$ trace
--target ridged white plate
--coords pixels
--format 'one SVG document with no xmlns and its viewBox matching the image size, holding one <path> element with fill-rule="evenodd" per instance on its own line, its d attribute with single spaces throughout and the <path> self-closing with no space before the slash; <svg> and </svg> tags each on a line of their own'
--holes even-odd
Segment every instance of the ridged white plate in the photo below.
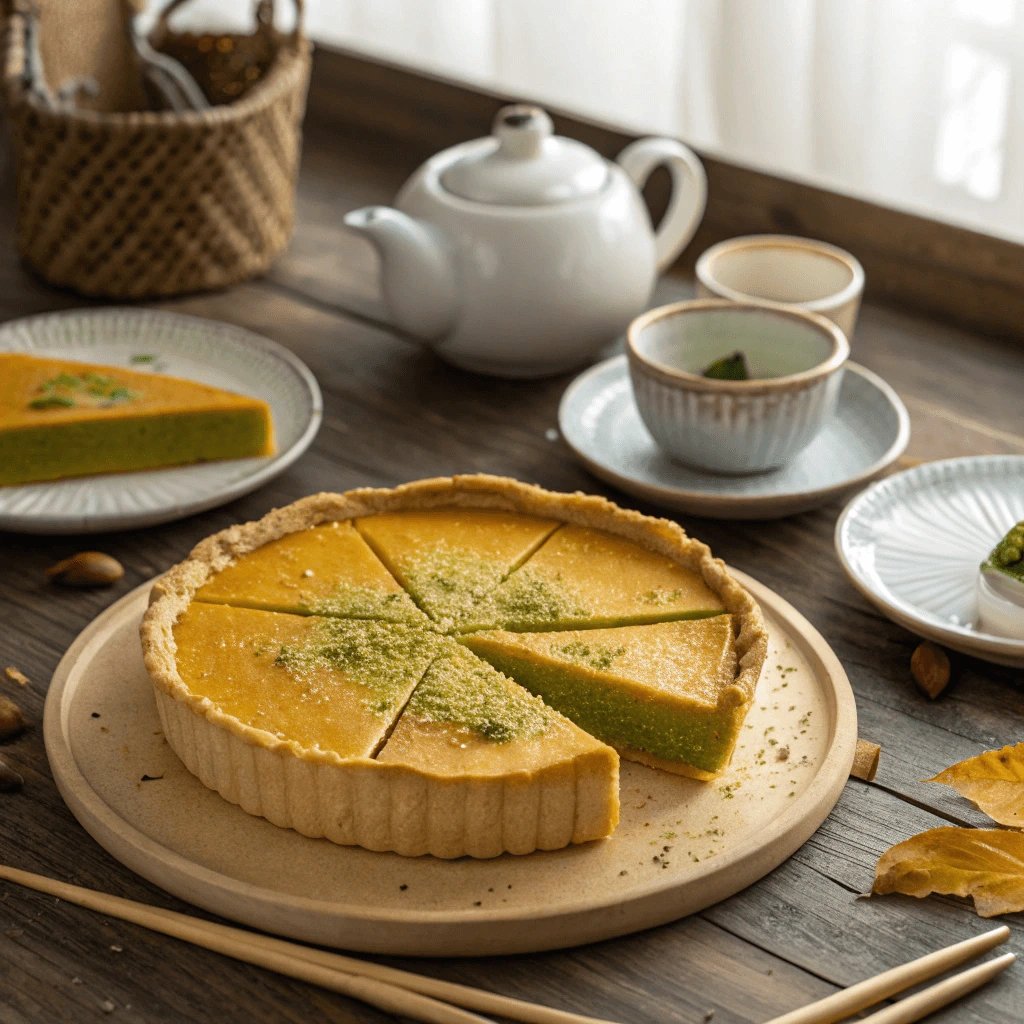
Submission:
<svg viewBox="0 0 1024 1024">
<path fill-rule="evenodd" d="M 961 652 L 1003 665 L 1024 667 L 1024 642 L 983 632 L 976 628 L 977 607 L 976 588 L 979 566 L 1010 527 L 1024 519 L 1024 456 L 995 455 L 961 458 L 925 464 L 886 479 L 855 498 L 843 512 L 836 526 L 835 541 L 838 555 L 853 584 L 888 617 L 917 634 Z"/>
<path fill-rule="evenodd" d="M 0 487 L 0 530 L 38 534 L 79 534 L 142 527 L 176 520 L 225 503 L 251 491 L 283 472 L 307 449 L 317 433 L 322 416 L 322 399 L 315 377 L 299 359 L 275 342 L 233 325 L 178 314 L 142 309 L 105 308 L 48 314 L 9 322 L 0 327 L 0 351 L 29 353 L 178 376 L 264 400 L 271 406 L 278 453 L 271 457 L 221 461 L 171 469 L 87 477 L 47 483 Z M 151 361 L 138 362 L 138 357 L 152 357 Z"/>
<path fill-rule="evenodd" d="M 609 359 L 585 371 L 565 390 L 559 410 L 559 425 L 566 442 L 595 475 L 630 494 L 688 513 L 724 519 L 772 519 L 805 511 L 822 505 L 876 479 L 904 452 L 910 437 L 910 418 L 898 395 L 881 378 L 857 364 L 847 362 L 837 410 L 812 443 L 789 464 L 773 472 L 739 476 L 722 476 L 691 469 L 671 459 L 655 442 L 641 420 L 633 395 L 625 355 Z"/>
</svg>

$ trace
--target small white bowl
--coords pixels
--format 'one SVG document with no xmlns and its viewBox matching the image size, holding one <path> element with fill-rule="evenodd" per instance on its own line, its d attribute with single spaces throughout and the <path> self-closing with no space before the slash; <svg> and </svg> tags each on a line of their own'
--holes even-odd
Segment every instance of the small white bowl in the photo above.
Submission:
<svg viewBox="0 0 1024 1024">
<path fill-rule="evenodd" d="M 721 242 L 705 251 L 696 264 L 699 296 L 727 298 L 733 301 L 771 301 L 818 313 L 833 321 L 850 338 L 854 330 L 865 281 L 862 265 L 849 252 L 824 242 L 793 236 L 765 234 L 738 237 Z"/>
<path fill-rule="evenodd" d="M 724 474 L 749 474 L 780 468 L 808 445 L 835 409 L 849 345 L 842 330 L 820 315 L 772 303 L 738 303 L 717 299 L 699 299 L 659 307 L 633 320 L 626 334 L 631 379 L 640 416 L 657 443 L 673 457 L 688 466 Z M 736 381 L 707 378 L 701 374 L 709 364 L 736 351 L 743 351 L 752 380 Z"/>
</svg>

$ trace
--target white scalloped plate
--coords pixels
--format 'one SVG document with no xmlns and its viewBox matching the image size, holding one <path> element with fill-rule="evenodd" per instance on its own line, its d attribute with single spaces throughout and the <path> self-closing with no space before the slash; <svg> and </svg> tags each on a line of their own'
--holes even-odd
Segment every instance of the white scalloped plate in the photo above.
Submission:
<svg viewBox="0 0 1024 1024">
<path fill-rule="evenodd" d="M 995 455 L 970 457 L 928 463 L 883 480 L 855 498 L 846 508 L 837 522 L 835 542 L 840 561 L 854 585 L 888 617 L 917 634 L 961 652 L 1003 665 L 1024 668 L 1024 642 L 979 631 L 975 625 L 977 610 L 975 591 L 979 565 L 1012 525 L 1024 519 L 1024 456 Z"/>
<path fill-rule="evenodd" d="M 893 389 L 878 376 L 855 363 L 847 362 L 836 413 L 823 427 L 817 438 L 787 466 L 772 472 L 739 476 L 719 475 L 693 470 L 675 461 L 659 448 L 642 422 L 633 397 L 626 357 L 620 354 L 590 368 L 573 381 L 562 396 L 558 422 L 564 439 L 593 474 L 630 494 L 692 514 L 727 519 L 771 519 L 806 511 L 848 494 L 880 476 L 904 452 L 910 437 L 909 415 Z"/>
<path fill-rule="evenodd" d="M 272 457 L 222 461 L 162 470 L 90 477 L 0 488 L 0 530 L 38 534 L 94 533 L 148 526 L 175 520 L 218 506 L 256 489 L 285 470 L 310 446 L 322 419 L 322 399 L 315 377 L 297 357 L 275 342 L 233 325 L 174 313 L 142 309 L 103 308 L 47 314 L 9 322 L 0 327 L 0 351 L 14 351 L 152 371 L 189 379 L 265 400 L 272 409 L 278 452 Z"/>
</svg>

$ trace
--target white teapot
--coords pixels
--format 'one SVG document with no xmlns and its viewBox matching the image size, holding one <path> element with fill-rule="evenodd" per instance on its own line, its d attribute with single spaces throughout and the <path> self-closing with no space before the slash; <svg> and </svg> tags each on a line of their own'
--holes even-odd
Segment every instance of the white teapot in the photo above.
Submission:
<svg viewBox="0 0 1024 1024">
<path fill-rule="evenodd" d="M 699 158 L 679 141 L 649 137 L 628 145 L 612 163 L 581 142 L 553 135 L 551 118 L 537 106 L 515 105 L 498 111 L 492 135 L 449 148 L 424 163 L 401 188 L 394 207 L 368 207 L 348 213 L 343 223 L 375 245 L 381 260 L 382 291 L 391 322 L 402 332 L 429 345 L 448 362 L 468 370 L 510 378 L 532 378 L 562 372 L 580 364 L 618 336 L 649 301 L 658 272 L 669 266 L 693 235 L 706 207 L 706 178 Z M 667 211 L 657 231 L 653 230 L 640 191 L 652 170 L 662 163 L 670 170 L 673 188 Z"/>
</svg>

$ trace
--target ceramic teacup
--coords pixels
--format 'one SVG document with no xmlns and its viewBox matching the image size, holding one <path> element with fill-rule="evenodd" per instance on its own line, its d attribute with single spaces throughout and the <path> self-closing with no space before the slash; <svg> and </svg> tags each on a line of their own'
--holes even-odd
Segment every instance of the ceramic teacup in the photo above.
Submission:
<svg viewBox="0 0 1024 1024">
<path fill-rule="evenodd" d="M 778 468 L 796 456 L 813 439 L 837 405 L 843 367 L 850 353 L 846 336 L 833 322 L 815 313 L 771 303 L 736 303 L 718 299 L 700 299 L 659 307 L 635 319 L 627 330 L 628 361 L 638 412 L 657 443 L 674 458 L 691 467 L 724 474 L 749 474 Z M 702 376 L 708 365 L 738 351 L 744 355 L 750 380 L 724 380 Z"/>
<path fill-rule="evenodd" d="M 763 300 L 782 303 L 820 314 L 833 321 L 850 339 L 855 326 L 865 279 L 863 268 L 849 252 L 827 243 L 793 236 L 764 234 L 739 237 L 722 242 L 706 250 L 696 264 L 699 296 L 726 298 L 737 302 Z"/>
</svg>

